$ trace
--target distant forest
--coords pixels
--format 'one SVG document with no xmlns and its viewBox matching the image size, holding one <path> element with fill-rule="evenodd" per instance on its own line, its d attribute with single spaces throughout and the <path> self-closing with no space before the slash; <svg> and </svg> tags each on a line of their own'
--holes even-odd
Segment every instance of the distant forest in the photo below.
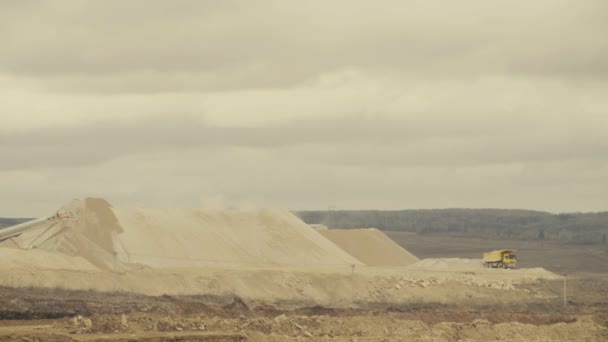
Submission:
<svg viewBox="0 0 608 342">
<path fill-rule="evenodd" d="M 331 228 L 362 228 L 373 227 L 383 230 L 413 232 L 420 234 L 435 234 L 440 233 L 458 236 L 473 236 L 485 238 L 501 238 L 521 240 L 537 239 L 542 240 L 556 240 L 566 244 L 608 244 L 608 212 L 590 213 L 576 213 L 554 214 L 536 211 L 492 209 L 431 209 L 427 210 L 377 211 L 307 211 L 293 212 L 308 224 L 323 224 Z M 13 218 L 0 218 L 0 229 L 24 222 L 29 219 Z"/>
<path fill-rule="evenodd" d="M 606 244 L 608 233 L 608 212 L 553 214 L 545 212 L 520 210 L 484 209 L 430 209 L 428 210 L 371 211 L 307 211 L 295 212 L 302 220 L 309 224 L 323 224 L 331 228 L 357 228 L 374 227 L 382 230 L 415 232 L 419 234 L 435 234 L 439 233 L 463 236 L 475 236 L 485 238 L 501 238 L 521 240 L 537 239 L 542 240 L 557 240 L 565 244 Z"/>
</svg>

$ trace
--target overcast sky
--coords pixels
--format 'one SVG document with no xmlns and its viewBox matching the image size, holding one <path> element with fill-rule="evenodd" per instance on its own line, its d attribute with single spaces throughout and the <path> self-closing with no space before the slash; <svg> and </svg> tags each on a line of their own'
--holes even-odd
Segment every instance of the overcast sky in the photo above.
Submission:
<svg viewBox="0 0 608 342">
<path fill-rule="evenodd" d="M 554 211 L 608 211 L 608 0 L 466 1 L 173 1 L 5 1 L 0 3 L 0 216 L 45 216 L 70 199 L 99 195 L 118 205 L 157 207 L 279 207 L 293 209 L 392 209 L 463 207 L 519 208 Z"/>
</svg>

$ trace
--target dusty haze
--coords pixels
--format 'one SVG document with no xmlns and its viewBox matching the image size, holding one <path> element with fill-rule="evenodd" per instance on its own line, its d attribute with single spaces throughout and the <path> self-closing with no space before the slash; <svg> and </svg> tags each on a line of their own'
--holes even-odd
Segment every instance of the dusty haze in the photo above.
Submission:
<svg viewBox="0 0 608 342">
<path fill-rule="evenodd" d="M 596 211 L 608 208 L 608 2 L 604 1 L 393 1 L 3 1 L 0 6 L 0 216 L 34 216 L 46 214 L 73 197 L 101 196 L 118 205 L 161 207 L 267 206 L 302 210 L 335 207 L 342 209 L 382 209 L 460 207 L 522 208 L 555 211 Z"/>
</svg>

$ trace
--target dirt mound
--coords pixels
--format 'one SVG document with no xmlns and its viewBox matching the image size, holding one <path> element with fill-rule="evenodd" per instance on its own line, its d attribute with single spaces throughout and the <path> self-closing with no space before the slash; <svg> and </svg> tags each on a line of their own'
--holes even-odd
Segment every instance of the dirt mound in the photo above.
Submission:
<svg viewBox="0 0 608 342">
<path fill-rule="evenodd" d="M 412 264 L 410 267 L 411 268 L 433 270 L 476 270 L 483 269 L 483 262 L 479 259 L 448 258 L 430 258 L 428 259 L 424 259 Z"/>
<path fill-rule="evenodd" d="M 363 263 L 369 266 L 406 266 L 416 262 L 418 258 L 400 246 L 379 230 L 374 228 L 366 229 L 341 229 L 319 230 L 319 233 L 333 242 L 354 257 Z"/>
<path fill-rule="evenodd" d="M 413 270 L 439 271 L 442 272 L 464 272 L 485 273 L 520 279 L 559 279 L 558 275 L 542 268 L 529 268 L 507 269 L 488 269 L 484 267 L 483 262 L 479 259 L 445 258 L 432 258 L 421 260 L 407 267 Z"/>
<path fill-rule="evenodd" d="M 113 237 L 122 231 L 116 219 L 109 209 L 111 205 L 103 199 L 87 199 L 83 201 L 75 200 L 59 209 L 70 213 L 70 219 L 56 222 L 51 222 L 47 225 L 24 233 L 0 244 L 1 247 L 15 247 L 25 250 L 35 249 L 81 257 L 85 259 L 100 269 L 109 270 L 113 268 L 114 260 L 114 246 Z"/>
<path fill-rule="evenodd" d="M 3 247 L 34 248 L 82 257 L 102 270 L 127 270 L 139 265 L 161 268 L 166 267 L 181 267 L 245 265 L 319 266 L 361 264 L 357 260 L 333 244 L 288 211 L 275 209 L 247 210 L 144 209 L 115 208 L 103 199 L 87 199 L 83 201 L 75 201 L 61 209 L 71 213 L 72 219 L 60 222 L 25 233 L 4 243 Z"/>
<path fill-rule="evenodd" d="M 114 245 L 121 260 L 156 267 L 181 267 L 243 265 L 319 266 L 361 264 L 357 260 L 333 244 L 288 211 L 275 209 L 247 210 L 216 210 L 111 208 L 124 231 L 114 236 Z"/>
<path fill-rule="evenodd" d="M 55 221 L 1 243 L 0 256 L 6 262 L 0 263 L 0 285 L 12 287 L 36 287 L 138 293 L 153 295 L 181 295 L 202 294 L 220 297 L 237 296 L 247 301 L 296 303 L 342 307 L 360 303 L 462 302 L 476 299 L 488 301 L 506 298 L 504 293 L 497 297 L 496 291 L 509 292 L 510 298 L 534 296 L 514 286 L 546 276 L 545 270 L 492 270 L 483 268 L 478 260 L 443 259 L 425 260 L 415 263 L 417 259 L 376 229 L 316 231 L 287 211 L 271 209 L 249 210 L 139 209 L 114 207 L 100 198 L 73 202 L 62 209 L 70 213 L 68 220 Z"/>
<path fill-rule="evenodd" d="M 38 270 L 59 270 L 82 271 L 95 271 L 98 269 L 82 257 L 74 257 L 59 253 L 54 253 L 41 250 L 32 250 L 28 251 L 12 248 L 0 248 L 0 258 L 3 264 L 10 265 L 12 268 L 26 270 L 31 269 L 34 264 Z"/>
</svg>

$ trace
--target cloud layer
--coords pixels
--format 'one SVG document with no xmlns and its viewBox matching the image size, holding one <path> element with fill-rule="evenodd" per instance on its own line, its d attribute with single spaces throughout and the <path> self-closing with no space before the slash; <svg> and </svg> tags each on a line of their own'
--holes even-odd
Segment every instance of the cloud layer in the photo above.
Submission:
<svg viewBox="0 0 608 342">
<path fill-rule="evenodd" d="M 608 26 L 606 1 L 540 1 L 529 3 L 473 0 L 455 3 L 432 1 L 343 1 L 298 3 L 281 1 L 115 1 L 93 2 L 11 1 L 0 4 L 0 193 L 0 216 L 44 215 L 72 197 L 93 195 L 105 197 L 119 204 L 149 206 L 198 206 L 217 201 L 231 205 L 279 206 L 292 209 L 355 208 L 507 207 L 565 211 L 606 210 L 608 152 Z"/>
</svg>

